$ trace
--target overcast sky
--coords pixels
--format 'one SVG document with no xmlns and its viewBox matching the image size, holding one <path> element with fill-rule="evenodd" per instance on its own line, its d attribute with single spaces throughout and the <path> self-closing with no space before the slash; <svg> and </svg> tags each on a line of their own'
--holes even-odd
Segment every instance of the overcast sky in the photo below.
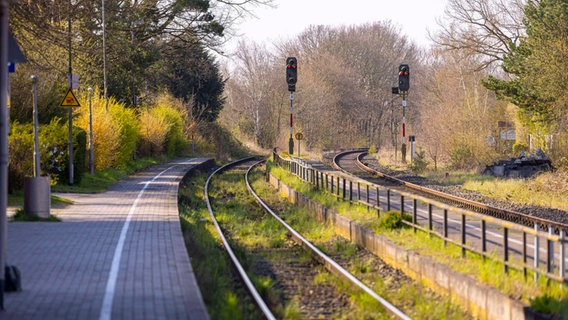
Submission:
<svg viewBox="0 0 568 320">
<path fill-rule="evenodd" d="M 275 0 L 274 3 L 278 8 L 260 7 L 253 10 L 257 18 L 251 17 L 246 19 L 238 28 L 239 33 L 244 37 L 257 42 L 268 42 L 292 39 L 310 25 L 356 25 L 370 22 L 390 20 L 394 25 L 400 28 L 401 32 L 421 46 L 428 46 L 427 30 L 433 31 L 437 29 L 436 18 L 442 18 L 447 0 L 345 0 L 341 1 L 335 0 Z M 226 46 L 229 51 L 233 48 L 238 39 L 235 39 Z"/>
</svg>

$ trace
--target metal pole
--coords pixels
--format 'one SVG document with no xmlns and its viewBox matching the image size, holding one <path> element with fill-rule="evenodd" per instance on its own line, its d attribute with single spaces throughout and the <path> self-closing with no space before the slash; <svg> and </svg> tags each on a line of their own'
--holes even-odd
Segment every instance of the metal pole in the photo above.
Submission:
<svg viewBox="0 0 568 320">
<path fill-rule="evenodd" d="M 34 162 L 34 172 L 33 177 L 40 177 L 40 156 L 39 152 L 38 129 L 38 120 L 37 97 L 37 93 L 38 75 L 32 75 L 31 78 L 33 82 L 33 115 L 34 137 L 34 159 L 33 164 Z"/>
<path fill-rule="evenodd" d="M 74 183 L 73 153 L 73 139 L 72 126 L 73 111 L 72 107 L 69 107 L 68 116 L 69 127 L 68 142 L 68 148 L 69 152 L 68 159 L 68 165 L 69 185 L 73 185 Z M 72 5 L 71 0 L 69 0 L 69 8 L 68 27 L 69 61 L 69 81 L 68 86 L 71 91 L 72 88 L 72 19 L 71 15 Z"/>
<path fill-rule="evenodd" d="M 293 105 L 294 95 L 291 91 L 290 93 L 290 127 L 289 146 L 289 154 L 292 155 L 294 150 L 293 130 Z"/>
<path fill-rule="evenodd" d="M 90 175 L 94 174 L 94 153 L 93 144 L 92 114 L 92 99 L 93 89 L 89 87 L 88 89 L 89 107 L 89 159 Z"/>
<path fill-rule="evenodd" d="M 105 109 L 108 113 L 108 98 L 107 83 L 106 62 L 106 29 L 105 8 L 105 0 L 102 0 L 102 21 L 103 43 L 103 75 L 104 81 L 103 83 L 104 91 Z"/>
<path fill-rule="evenodd" d="M 538 235 L 539 229 L 538 223 L 535 223 L 534 228 L 535 232 L 534 243 L 534 265 L 535 271 L 534 276 L 534 280 L 536 283 L 539 279 L 539 274 L 537 270 L 538 270 L 539 266 L 539 262 L 540 256 L 539 258 L 540 246 L 540 240 Z"/>
<path fill-rule="evenodd" d="M 9 8 L 8 0 L 0 0 L 0 272 L 0 301 L 0 309 L 4 310 L 4 289 L 5 277 L 4 268 L 6 264 L 7 236 L 7 226 L 6 221 L 8 189 L 8 126 L 7 99 L 8 87 L 7 83 L 8 75 L 8 48 Z"/>
<path fill-rule="evenodd" d="M 406 127 L 405 110 L 407 104 L 406 101 L 406 92 L 401 93 L 403 97 L 402 104 L 402 143 L 401 150 L 402 162 L 406 164 L 406 142 L 405 131 Z"/>
</svg>

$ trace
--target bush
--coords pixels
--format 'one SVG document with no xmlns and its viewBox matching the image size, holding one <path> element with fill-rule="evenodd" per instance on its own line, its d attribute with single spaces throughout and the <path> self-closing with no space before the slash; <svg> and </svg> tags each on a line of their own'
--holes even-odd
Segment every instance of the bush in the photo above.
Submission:
<svg viewBox="0 0 568 320">
<path fill-rule="evenodd" d="M 139 124 L 133 109 L 127 109 L 123 103 L 117 102 L 112 96 L 108 101 L 108 113 L 106 110 L 105 102 L 98 89 L 95 89 L 92 99 L 92 118 L 94 161 L 96 170 L 102 170 L 113 167 L 120 168 L 124 168 L 133 158 L 138 138 L 138 128 Z M 81 105 L 85 107 L 78 108 L 79 115 L 76 121 L 76 125 L 83 129 L 88 135 L 89 129 L 89 110 L 88 106 L 89 102 L 85 91 L 84 94 L 79 98 Z"/>
<path fill-rule="evenodd" d="M 30 124 L 23 125 L 16 122 L 11 124 L 11 132 L 9 136 L 9 163 L 8 184 L 9 192 L 23 188 L 24 178 L 33 174 L 33 126 Z"/>
<path fill-rule="evenodd" d="M 139 118 L 140 124 L 140 142 L 138 150 L 142 156 L 156 156 L 166 154 L 171 157 L 181 155 L 185 151 L 189 144 L 187 139 L 187 135 L 184 131 L 184 126 L 187 122 L 187 114 L 180 101 L 174 99 L 166 94 L 163 94 L 158 98 L 155 106 L 142 111 Z"/>
<path fill-rule="evenodd" d="M 56 117 L 49 124 L 38 127 L 38 140 L 40 156 L 40 175 L 45 175 L 49 176 L 52 184 L 55 184 L 69 181 L 68 170 L 68 123 L 61 123 L 61 119 Z M 9 153 L 10 157 L 9 166 L 9 186 L 10 190 L 23 189 L 23 181 L 26 176 L 33 176 L 34 140 L 33 125 L 12 123 L 12 131 L 9 137 Z M 74 157 L 74 183 L 80 183 L 82 177 L 84 172 L 84 160 L 86 151 L 86 141 L 85 132 L 79 128 L 73 127 Z"/>
<path fill-rule="evenodd" d="M 412 161 L 410 168 L 414 173 L 418 174 L 424 172 L 429 164 L 427 160 L 426 161 L 425 151 L 421 150 L 415 154 L 415 156 Z"/>
<path fill-rule="evenodd" d="M 379 229 L 388 230 L 399 229 L 406 225 L 402 222 L 403 220 L 411 222 L 413 217 L 406 213 L 402 214 L 397 211 L 389 211 L 384 213 L 379 217 L 378 226 Z"/>
<path fill-rule="evenodd" d="M 158 117 L 149 110 L 147 109 L 142 111 L 139 118 L 140 124 L 140 140 L 138 148 L 138 153 L 142 156 L 154 156 L 161 155 L 163 152 L 167 134 L 169 130 L 168 123 L 162 118 Z"/>
<path fill-rule="evenodd" d="M 527 152 L 529 149 L 527 145 L 523 143 L 519 142 L 512 145 L 512 151 L 514 155 L 519 155 L 522 151 Z"/>
<path fill-rule="evenodd" d="M 461 142 L 450 151 L 450 158 L 452 167 L 460 169 L 461 168 L 469 168 L 475 165 L 472 160 L 473 154 L 472 147 L 465 142 Z"/>
</svg>

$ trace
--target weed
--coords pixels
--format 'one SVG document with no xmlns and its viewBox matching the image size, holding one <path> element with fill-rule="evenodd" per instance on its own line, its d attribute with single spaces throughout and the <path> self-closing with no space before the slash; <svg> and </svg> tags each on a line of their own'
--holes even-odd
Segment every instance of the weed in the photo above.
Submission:
<svg viewBox="0 0 568 320">
<path fill-rule="evenodd" d="M 46 218 L 42 218 L 37 215 L 27 213 L 22 209 L 18 209 L 12 217 L 13 222 L 14 221 L 22 221 L 35 222 L 39 221 L 48 222 L 59 222 L 61 221 L 58 217 L 54 215 L 50 215 Z"/>
</svg>

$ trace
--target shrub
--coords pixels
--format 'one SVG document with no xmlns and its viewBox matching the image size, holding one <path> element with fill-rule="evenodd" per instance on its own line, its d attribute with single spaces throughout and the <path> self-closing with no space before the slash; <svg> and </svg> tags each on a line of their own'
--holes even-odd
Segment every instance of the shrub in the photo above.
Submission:
<svg viewBox="0 0 568 320">
<path fill-rule="evenodd" d="M 450 152 L 450 158 L 452 167 L 457 168 L 468 168 L 473 166 L 472 158 L 473 154 L 471 146 L 465 142 L 462 141 L 455 146 Z"/>
<path fill-rule="evenodd" d="M 69 182 L 68 161 L 68 123 L 62 123 L 61 118 L 52 118 L 51 123 L 38 127 L 38 141 L 40 156 L 40 175 L 49 175 L 52 183 Z M 34 142 L 33 126 L 30 124 L 23 124 L 13 123 L 12 130 L 9 140 L 9 152 L 10 156 L 9 169 L 9 185 L 10 190 L 23 189 L 23 181 L 26 176 L 33 176 Z M 74 182 L 80 183 L 84 171 L 85 143 L 85 132 L 79 128 L 73 127 L 74 157 Z"/>
<path fill-rule="evenodd" d="M 142 111 L 139 118 L 140 124 L 140 136 L 141 140 L 138 149 L 141 155 L 149 155 L 156 156 L 164 154 L 171 156 L 181 155 L 188 145 L 187 135 L 184 131 L 184 127 L 187 122 L 187 114 L 180 101 L 174 99 L 166 94 L 163 94 L 158 98 L 155 106 Z"/>
<path fill-rule="evenodd" d="M 427 160 L 426 161 L 425 151 L 421 150 L 415 154 L 415 156 L 412 161 L 410 168 L 414 173 L 420 173 L 424 172 L 429 164 Z"/>
<path fill-rule="evenodd" d="M 526 144 L 519 142 L 512 145 L 512 151 L 514 155 L 519 155 L 522 151 L 526 152 L 528 151 L 528 147 Z"/>
<path fill-rule="evenodd" d="M 109 113 L 111 114 L 119 129 L 119 134 L 117 138 L 119 139 L 118 153 L 115 159 L 114 167 L 121 168 L 126 167 L 135 155 L 136 145 L 139 139 L 139 125 L 138 120 L 133 109 L 127 109 L 123 103 L 113 103 L 109 108 Z"/>
<path fill-rule="evenodd" d="M 141 156 L 154 156 L 162 154 L 163 152 L 167 134 L 169 130 L 167 122 L 163 119 L 155 116 L 151 111 L 146 109 L 142 111 L 139 118 L 140 124 L 140 142 L 138 147 L 138 151 Z"/>
<path fill-rule="evenodd" d="M 133 158 L 138 138 L 138 121 L 133 109 L 127 109 L 123 103 L 117 102 L 112 96 L 108 101 L 108 113 L 106 110 L 105 102 L 98 89 L 95 89 L 92 99 L 92 117 L 94 160 L 96 170 L 103 170 L 111 167 L 122 168 L 126 166 Z M 77 117 L 76 124 L 89 134 L 89 117 L 88 98 L 85 91 L 79 98 L 82 107 L 78 109 L 79 116 Z"/>
<path fill-rule="evenodd" d="M 409 214 L 405 213 L 402 216 L 401 213 L 397 211 L 389 211 L 382 214 L 379 218 L 378 225 L 379 229 L 388 230 L 399 229 L 406 225 L 402 222 L 403 220 L 408 221 L 412 221 L 412 217 Z"/>
<path fill-rule="evenodd" d="M 22 189 L 23 187 L 25 177 L 33 174 L 33 126 L 30 124 L 23 125 L 16 122 L 11 124 L 11 132 L 9 136 L 9 162 L 8 185 L 9 191 L 12 192 L 13 190 Z"/>
</svg>

